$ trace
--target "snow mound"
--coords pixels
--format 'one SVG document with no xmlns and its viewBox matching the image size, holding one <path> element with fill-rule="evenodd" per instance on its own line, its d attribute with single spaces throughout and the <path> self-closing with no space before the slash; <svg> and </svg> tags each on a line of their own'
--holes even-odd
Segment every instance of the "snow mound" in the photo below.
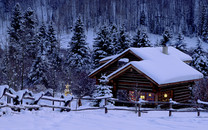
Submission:
<svg viewBox="0 0 208 130">
<path fill-rule="evenodd" d="M 5 89 L 8 89 L 10 87 L 7 85 L 1 85 L 0 88 L 0 99 L 2 97 L 5 91 Z"/>
</svg>

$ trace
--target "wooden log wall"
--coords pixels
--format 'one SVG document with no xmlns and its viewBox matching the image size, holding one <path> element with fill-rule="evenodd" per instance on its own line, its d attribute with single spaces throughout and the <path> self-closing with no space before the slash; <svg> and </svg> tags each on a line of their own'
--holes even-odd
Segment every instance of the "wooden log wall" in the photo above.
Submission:
<svg viewBox="0 0 208 130">
<path fill-rule="evenodd" d="M 135 90 L 135 88 L 140 89 L 142 91 L 154 91 L 151 89 L 153 89 L 151 81 L 150 81 L 141 74 L 140 74 L 132 68 L 129 69 L 122 74 L 121 76 L 117 77 L 117 80 L 118 84 L 117 82 L 118 86 L 117 84 L 118 89 L 124 89 Z"/>
<path fill-rule="evenodd" d="M 174 85 L 161 87 L 161 91 L 165 91 L 172 90 L 173 92 L 173 100 L 177 102 L 186 103 L 190 101 L 191 99 L 192 92 L 190 88 L 191 87 L 192 87 L 193 82 L 188 82 L 190 83 L 176 84 Z"/>
<path fill-rule="evenodd" d="M 105 73 L 107 75 L 113 72 L 122 66 L 119 66 L 119 61 L 115 61 L 115 62 L 106 68 L 101 71 L 99 77 L 100 75 Z M 142 60 L 140 59 L 134 55 L 130 53 L 128 53 L 121 58 L 128 58 L 130 63 L 131 60 L 132 61 L 138 61 Z M 124 63 L 123 65 L 125 65 Z"/>
</svg>

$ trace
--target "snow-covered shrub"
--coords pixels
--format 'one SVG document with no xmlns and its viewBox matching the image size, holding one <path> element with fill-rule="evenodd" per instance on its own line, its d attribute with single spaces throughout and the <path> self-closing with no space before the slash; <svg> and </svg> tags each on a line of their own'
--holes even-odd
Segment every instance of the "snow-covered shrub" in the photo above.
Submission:
<svg viewBox="0 0 208 130">
<path fill-rule="evenodd" d="M 100 84 L 98 85 L 96 85 L 96 89 L 94 95 L 95 98 L 104 97 L 110 97 L 114 96 L 112 94 L 111 86 L 107 85 L 108 81 L 107 77 L 105 76 L 107 75 L 102 75 L 100 79 L 99 78 Z M 100 99 L 102 100 L 97 100 L 97 104 L 95 104 L 101 107 L 105 105 L 105 99 Z"/>
</svg>

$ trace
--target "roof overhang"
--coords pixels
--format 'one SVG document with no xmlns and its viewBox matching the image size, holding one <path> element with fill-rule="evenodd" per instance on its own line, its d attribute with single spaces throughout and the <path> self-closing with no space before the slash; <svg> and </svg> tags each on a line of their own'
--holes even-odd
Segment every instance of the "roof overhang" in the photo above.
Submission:
<svg viewBox="0 0 208 130">
<path fill-rule="evenodd" d="M 197 81 L 202 79 L 203 78 L 194 79 L 190 80 L 180 81 L 175 82 L 167 83 L 160 84 L 158 83 L 150 77 L 140 70 L 130 63 L 128 63 L 128 64 L 118 69 L 107 76 L 109 81 L 114 79 L 118 77 L 122 74 L 127 70 L 131 68 L 132 68 L 137 71 L 137 72 L 141 74 L 150 81 L 157 86 L 160 87 L 173 85 L 185 83 Z"/>
<path fill-rule="evenodd" d="M 129 49 L 128 49 L 123 52 L 119 54 L 117 54 L 119 55 L 114 58 L 108 61 L 104 64 L 97 68 L 89 74 L 89 77 L 92 78 L 97 74 L 103 70 L 104 69 L 108 67 L 112 64 L 114 63 L 127 54 L 130 53 L 137 57 L 137 58 L 141 60 L 143 59 L 134 53 Z"/>
</svg>

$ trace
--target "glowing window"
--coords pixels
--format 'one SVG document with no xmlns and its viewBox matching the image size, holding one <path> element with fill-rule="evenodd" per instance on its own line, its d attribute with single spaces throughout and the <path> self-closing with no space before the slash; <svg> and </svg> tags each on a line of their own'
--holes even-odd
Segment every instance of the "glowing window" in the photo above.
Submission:
<svg viewBox="0 0 208 130">
<path fill-rule="evenodd" d="M 149 93 L 149 97 L 153 96 L 151 94 L 151 93 Z"/>
<path fill-rule="evenodd" d="M 166 98 L 169 96 L 165 93 L 164 96 Z"/>
<path fill-rule="evenodd" d="M 141 99 L 145 99 L 145 96 L 143 95 L 140 96 Z"/>
</svg>

